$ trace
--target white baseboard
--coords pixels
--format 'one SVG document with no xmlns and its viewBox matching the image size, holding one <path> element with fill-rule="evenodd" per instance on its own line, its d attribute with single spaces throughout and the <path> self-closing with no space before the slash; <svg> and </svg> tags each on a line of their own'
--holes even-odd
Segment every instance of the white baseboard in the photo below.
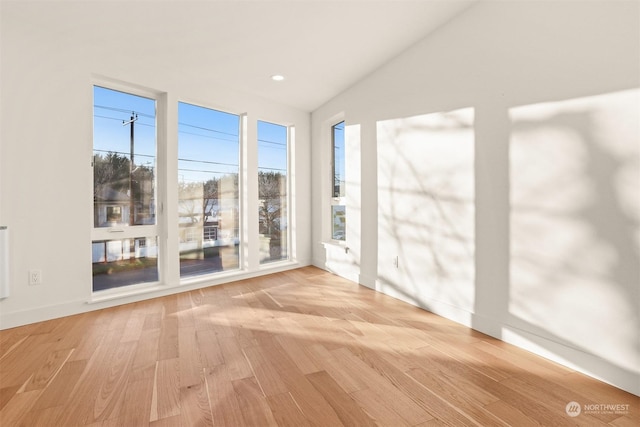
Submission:
<svg viewBox="0 0 640 427">
<path fill-rule="evenodd" d="M 468 311 L 455 306 L 440 301 L 423 298 L 415 298 L 399 291 L 396 287 L 392 286 L 385 282 L 380 280 L 376 280 L 375 285 L 375 290 L 402 301 L 433 313 L 466 326 L 472 328 L 472 314 Z"/>
<path fill-rule="evenodd" d="M 97 298 L 93 300 L 85 298 L 58 304 L 33 307 L 24 310 L 7 313 L 0 313 L 0 330 L 21 326 L 34 323 L 116 306 L 174 294 L 236 281 L 303 267 L 311 265 L 307 259 L 303 261 L 276 263 L 267 266 L 255 271 L 242 271 L 235 274 L 225 275 L 223 279 L 219 278 L 207 278 L 190 283 L 174 286 L 156 287 L 149 291 L 130 294 L 113 295 L 106 298 Z"/>
<path fill-rule="evenodd" d="M 374 290 L 376 289 L 376 282 L 377 278 L 374 276 L 369 276 L 361 274 L 359 277 L 358 283 L 359 283 L 364 286 Z"/>
<path fill-rule="evenodd" d="M 626 391 L 640 397 L 640 372 L 631 372 L 600 357 L 584 351 L 554 341 L 530 332 L 506 324 L 502 328 L 501 340 L 567 367 Z M 601 403 L 618 403 L 616 402 L 597 402 Z"/>
<path fill-rule="evenodd" d="M 453 321 L 528 351 L 542 357 L 638 396 L 640 396 L 640 373 L 630 371 L 600 357 L 584 351 L 513 326 L 501 319 L 495 319 L 485 316 L 479 316 L 462 309 L 439 301 L 423 298 L 419 301 L 406 295 L 400 293 L 393 287 L 378 280 L 375 286 L 375 290 Z M 614 402 L 600 402 L 604 403 L 616 403 Z"/>
</svg>

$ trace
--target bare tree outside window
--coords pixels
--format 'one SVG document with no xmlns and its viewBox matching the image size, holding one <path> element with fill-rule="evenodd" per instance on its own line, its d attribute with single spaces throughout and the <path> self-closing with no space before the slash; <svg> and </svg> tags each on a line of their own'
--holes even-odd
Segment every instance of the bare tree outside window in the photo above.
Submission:
<svg viewBox="0 0 640 427">
<path fill-rule="evenodd" d="M 288 247 L 288 193 L 287 189 L 288 133 L 288 127 L 266 122 L 258 121 L 258 188 L 259 196 L 258 204 L 260 243 L 260 262 L 264 263 L 282 260 L 289 258 Z"/>
</svg>

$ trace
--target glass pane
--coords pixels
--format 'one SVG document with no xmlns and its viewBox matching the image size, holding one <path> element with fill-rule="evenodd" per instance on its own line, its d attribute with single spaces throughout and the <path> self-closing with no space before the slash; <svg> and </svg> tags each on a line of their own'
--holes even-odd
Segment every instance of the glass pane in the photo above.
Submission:
<svg viewBox="0 0 640 427">
<path fill-rule="evenodd" d="M 345 240 L 346 236 L 346 210 L 344 205 L 332 205 L 332 239 L 339 240 Z"/>
<path fill-rule="evenodd" d="M 260 263 L 264 263 L 288 258 L 287 243 L 288 239 L 287 230 L 288 226 L 287 219 L 287 127 L 270 123 L 258 121 L 258 184 L 259 198 L 258 202 L 260 243 L 259 255 Z"/>
<path fill-rule="evenodd" d="M 155 100 L 95 86 L 94 91 L 93 185 L 94 189 L 94 227 L 108 227 L 120 225 L 132 225 L 155 224 L 156 220 L 155 203 L 156 131 Z"/>
<path fill-rule="evenodd" d="M 340 122 L 332 127 L 333 151 L 333 188 L 332 197 L 345 197 L 345 151 L 344 128 L 344 122 Z"/>
<path fill-rule="evenodd" d="M 239 189 L 238 184 L 239 162 L 239 136 L 240 120 L 239 116 L 180 102 L 178 107 L 179 121 L 178 167 L 179 171 L 179 191 L 180 275 L 184 277 L 199 275 L 239 268 Z"/>
<path fill-rule="evenodd" d="M 98 291 L 135 284 L 158 281 L 158 272 L 157 261 L 158 255 L 157 236 L 140 238 L 102 241 L 92 241 L 93 291 Z"/>
</svg>

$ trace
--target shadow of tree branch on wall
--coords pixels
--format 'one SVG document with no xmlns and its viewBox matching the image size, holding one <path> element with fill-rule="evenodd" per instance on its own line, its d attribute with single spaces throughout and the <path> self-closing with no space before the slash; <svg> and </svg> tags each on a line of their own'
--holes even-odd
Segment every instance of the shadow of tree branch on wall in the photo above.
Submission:
<svg viewBox="0 0 640 427">
<path fill-rule="evenodd" d="M 625 123 L 637 121 L 637 90 L 634 95 L 627 92 L 545 105 L 519 107 L 513 111 L 512 139 L 511 274 L 508 323 L 516 328 L 578 350 L 598 356 L 636 376 L 640 357 L 640 315 L 638 311 L 640 269 L 639 265 L 637 191 L 631 182 L 638 172 L 638 131 L 624 127 Z"/>
<path fill-rule="evenodd" d="M 382 291 L 426 308 L 426 301 L 437 301 L 470 312 L 473 304 L 474 256 L 473 109 L 462 109 L 451 112 L 432 113 L 403 119 L 389 120 L 378 123 L 378 137 L 379 173 L 378 177 L 379 227 L 378 275 Z"/>
</svg>

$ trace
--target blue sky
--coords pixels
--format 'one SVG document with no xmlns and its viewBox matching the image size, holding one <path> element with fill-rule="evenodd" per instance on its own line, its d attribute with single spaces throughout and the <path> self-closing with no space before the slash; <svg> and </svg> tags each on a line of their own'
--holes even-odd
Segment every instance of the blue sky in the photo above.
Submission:
<svg viewBox="0 0 640 427">
<path fill-rule="evenodd" d="M 178 106 L 178 166 L 179 180 L 186 182 L 199 182 L 209 180 L 213 175 L 218 177 L 231 173 L 237 173 L 239 161 L 239 138 L 240 116 L 180 102 Z"/>
<path fill-rule="evenodd" d="M 239 137 L 240 117 L 233 114 L 180 102 L 178 106 L 178 156 L 179 180 L 187 182 L 199 182 L 229 173 L 237 173 L 239 161 Z M 156 147 L 155 142 L 156 127 L 155 100 L 94 86 L 94 149 L 97 153 L 112 151 L 128 156 L 130 152 L 130 125 L 123 126 L 123 121 L 129 121 L 133 110 L 138 116 L 135 125 L 134 145 L 135 165 L 155 166 Z M 287 127 L 259 120 L 258 125 L 258 158 L 260 170 L 285 172 L 287 163 Z"/>
<path fill-rule="evenodd" d="M 135 159 L 136 164 L 150 162 L 155 163 L 155 135 L 156 131 L 155 118 L 155 100 L 131 95 L 95 86 L 94 91 L 94 150 L 112 151 L 129 156 L 130 150 L 130 125 L 123 126 L 123 121 L 129 121 L 133 110 L 138 114 L 138 119 L 135 123 L 134 148 L 134 154 L 141 157 Z"/>
<path fill-rule="evenodd" d="M 287 158 L 287 128 L 284 126 L 262 121 L 258 121 L 258 165 L 260 170 L 265 171 L 274 171 L 284 173 L 286 172 Z"/>
<path fill-rule="evenodd" d="M 333 137 L 334 139 L 334 160 L 335 168 L 334 172 L 337 178 L 341 182 L 345 180 L 345 151 L 344 128 L 344 122 L 341 122 L 333 127 L 334 131 Z"/>
</svg>

